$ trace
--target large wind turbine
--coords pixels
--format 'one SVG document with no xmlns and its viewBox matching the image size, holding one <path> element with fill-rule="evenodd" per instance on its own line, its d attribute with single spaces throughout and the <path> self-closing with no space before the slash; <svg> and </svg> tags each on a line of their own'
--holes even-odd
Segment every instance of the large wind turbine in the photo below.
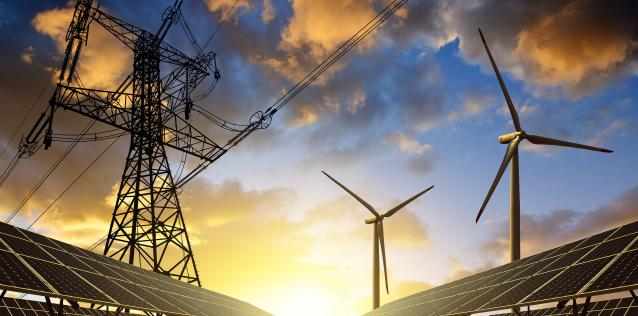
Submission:
<svg viewBox="0 0 638 316">
<path fill-rule="evenodd" d="M 391 216 L 410 203 L 433 188 L 435 186 L 431 186 L 398 205 L 386 212 L 381 214 L 375 210 L 372 206 L 324 171 L 321 171 L 330 179 L 347 192 L 358 201 L 375 216 L 364 220 L 366 224 L 374 224 L 373 229 L 373 309 L 379 308 L 380 302 L 380 280 L 379 276 L 380 272 L 379 259 L 379 247 L 380 245 L 382 255 L 384 271 L 386 291 L 389 295 L 385 249 L 383 225 L 383 219 Z"/>
<path fill-rule="evenodd" d="M 498 141 L 503 144 L 509 144 L 506 153 L 494 180 L 480 209 L 476 218 L 476 223 L 479 220 L 497 185 L 509 163 L 511 160 L 510 175 L 511 173 L 510 186 L 510 246 L 511 260 L 514 261 L 520 259 L 520 201 L 519 178 L 518 147 L 521 141 L 526 140 L 533 144 L 542 145 L 548 145 L 577 148 L 608 153 L 612 152 L 611 150 L 540 136 L 529 134 L 522 130 L 517 113 L 498 68 L 491 53 L 481 30 L 479 29 L 480 36 L 484 45 L 506 101 L 516 131 L 512 133 L 499 136 Z"/>
</svg>

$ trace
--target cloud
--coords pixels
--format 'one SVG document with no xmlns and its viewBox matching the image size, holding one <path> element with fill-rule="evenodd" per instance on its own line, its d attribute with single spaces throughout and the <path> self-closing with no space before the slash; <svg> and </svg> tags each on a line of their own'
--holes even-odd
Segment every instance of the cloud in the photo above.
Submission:
<svg viewBox="0 0 638 316">
<path fill-rule="evenodd" d="M 438 154 L 433 149 L 431 144 L 422 144 L 416 139 L 400 132 L 395 132 L 390 134 L 389 134 L 384 138 L 385 142 L 396 148 L 407 155 L 405 159 L 405 166 L 408 171 L 418 174 L 424 174 L 430 171 L 434 168 L 434 164 L 439 158 Z"/>
<path fill-rule="evenodd" d="M 482 28 L 500 69 L 525 82 L 528 87 L 538 94 L 551 94 L 554 88 L 559 87 L 565 96 L 575 99 L 595 93 L 616 80 L 635 74 L 637 45 L 634 20 L 638 8 L 632 3 L 621 1 L 583 0 L 567 2 L 538 1 L 531 6 L 531 1 L 524 0 L 512 1 L 505 4 L 499 1 L 485 0 L 467 4 L 440 2 L 426 6 L 422 14 L 431 18 L 420 22 L 405 22 L 409 24 L 419 24 L 404 31 L 403 38 L 422 38 L 435 48 L 460 38 L 460 54 L 467 62 L 480 64 L 486 73 L 493 74 L 476 28 Z"/>
<path fill-rule="evenodd" d="M 262 22 L 266 24 L 273 20 L 275 18 L 276 10 L 272 3 L 272 0 L 264 0 L 264 8 L 261 15 Z"/>
<path fill-rule="evenodd" d="M 88 87 L 102 89 L 112 89 L 120 84 L 126 74 L 130 73 L 132 69 L 132 53 L 112 35 L 100 26 L 94 25 L 90 29 L 89 37 L 87 46 L 82 46 L 80 58 L 76 70 L 82 81 Z M 32 24 L 36 31 L 51 38 L 55 41 L 60 59 L 64 54 L 66 47 L 66 33 L 74 11 L 74 8 L 55 8 L 38 13 L 32 20 Z"/>
<path fill-rule="evenodd" d="M 247 0 L 204 0 L 210 12 L 221 12 L 219 20 L 221 22 L 227 21 L 234 16 L 240 14 L 241 9 L 246 10 L 250 10 L 252 6 L 251 3 Z"/>
<path fill-rule="evenodd" d="M 33 46 L 28 46 L 20 56 L 22 60 L 23 61 L 28 64 L 34 63 L 33 62 L 33 56 L 36 54 L 32 51 L 34 50 Z"/>
<path fill-rule="evenodd" d="M 631 73 L 631 66 L 637 62 L 638 38 L 635 32 L 635 20 L 636 6 L 622 1 L 606 1 L 582 0 L 567 3 L 557 12 L 544 15 L 519 33 L 516 51 L 525 67 L 525 77 L 539 84 L 565 87 L 567 95 L 577 97 L 606 84 L 620 76 L 625 76 Z"/>
<path fill-rule="evenodd" d="M 638 214 L 635 210 L 635 206 L 638 201 L 638 186 L 627 191 L 611 202 L 586 212 L 579 212 L 569 209 L 554 210 L 548 213 L 539 215 L 521 214 L 521 250 L 524 257 L 583 238 L 616 227 L 638 220 Z M 506 262 L 509 255 L 509 219 L 505 218 L 494 230 L 493 238 L 482 245 L 483 254 L 500 258 L 502 262 Z"/>
</svg>

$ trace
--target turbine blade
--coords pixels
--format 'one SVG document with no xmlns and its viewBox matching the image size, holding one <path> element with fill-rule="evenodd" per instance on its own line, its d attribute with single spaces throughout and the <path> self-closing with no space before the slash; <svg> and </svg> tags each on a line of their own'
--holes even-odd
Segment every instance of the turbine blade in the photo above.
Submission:
<svg viewBox="0 0 638 316">
<path fill-rule="evenodd" d="M 371 212 L 377 217 L 379 217 L 380 216 L 378 212 L 368 203 L 354 193 L 327 173 L 324 171 L 321 172 L 323 173 L 334 182 L 362 204 Z"/>
<path fill-rule="evenodd" d="M 497 78 L 511 115 L 513 123 L 515 127 L 516 131 L 522 131 L 519 118 L 510 96 L 505 84 L 496 64 L 482 32 L 480 28 L 478 28 L 484 46 L 488 55 L 493 68 L 497 77 Z"/>
<path fill-rule="evenodd" d="M 435 186 L 433 185 L 422 191 L 405 201 L 396 206 L 382 215 L 385 217 L 389 217 L 419 197 L 430 190 Z"/>
<path fill-rule="evenodd" d="M 378 231 L 379 241 L 381 249 L 383 264 L 385 281 L 386 291 L 388 295 L 389 293 L 388 278 L 387 273 L 386 256 L 385 251 L 384 234 L 383 225 L 383 221 L 378 221 L 380 222 L 376 223 Z"/>
<path fill-rule="evenodd" d="M 565 147 L 570 147 L 582 149 L 602 152 L 609 153 L 613 152 L 612 150 L 580 144 L 546 137 L 535 135 L 528 134 L 526 137 L 531 143 L 541 145 L 549 145 Z"/>
<path fill-rule="evenodd" d="M 504 172 L 507 168 L 509 162 L 517 149 L 518 145 L 520 142 L 520 137 L 517 137 L 509 143 L 507 150 L 494 180 L 481 207 L 476 218 L 476 222 L 478 222 L 482 214 L 502 176 Z"/>
</svg>

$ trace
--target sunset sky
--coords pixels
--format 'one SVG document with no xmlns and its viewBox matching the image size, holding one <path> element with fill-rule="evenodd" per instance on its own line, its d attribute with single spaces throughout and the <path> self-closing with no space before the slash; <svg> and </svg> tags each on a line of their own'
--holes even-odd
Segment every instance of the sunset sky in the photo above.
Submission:
<svg viewBox="0 0 638 316">
<path fill-rule="evenodd" d="M 247 301 L 276 315 L 357 315 L 371 309 L 372 227 L 363 223 L 370 213 L 320 172 L 327 171 L 380 210 L 386 210 L 431 185 L 436 187 L 385 222 L 390 295 L 382 294 L 381 304 L 508 261 L 509 178 L 505 175 L 478 225 L 473 221 L 506 150 L 495 138 L 514 130 L 501 93 L 476 29 L 481 27 L 504 76 L 524 127 L 528 132 L 613 149 L 613 154 L 523 144 L 520 154 L 522 228 L 522 252 L 524 256 L 638 219 L 638 18 L 638 5 L 631 1 L 500 1 L 496 0 L 448 1 L 412 0 L 376 32 L 276 114 L 269 129 L 256 132 L 185 187 L 180 199 L 204 287 Z M 209 47 L 215 51 L 222 78 L 212 94 L 198 104 L 231 121 L 246 123 L 253 112 L 265 109 L 387 4 L 386 0 L 237 0 L 185 0 L 181 10 L 198 40 L 203 43 L 222 22 Z M 75 1 L 0 1 L 0 150 L 5 146 L 42 89 L 46 90 L 0 160 L 2 171 L 16 151 L 20 136 L 27 133 L 52 94 L 51 73 L 62 63 L 64 39 Z M 128 137 L 121 139 L 33 228 L 38 232 L 85 248 L 106 234 L 128 147 Z M 91 25 L 88 44 L 82 51 L 77 72 L 87 87 L 114 90 L 132 69 L 132 53 L 96 23 Z M 111 141 L 80 143 L 11 223 L 26 228 Z M 22 161 L 0 190 L 0 220 L 16 207 L 68 144 L 55 142 L 51 148 Z M 154 33 L 161 23 L 162 12 L 172 1 L 103 1 L 101 9 Z M 56 133 L 77 133 L 90 121 L 71 112 L 57 111 L 54 126 Z M 181 27 L 174 25 L 166 41 L 194 55 Z M 222 143 L 228 136 L 198 117 L 193 122 L 203 131 Z M 108 130 L 108 126 L 97 124 L 92 131 Z M 175 164 L 179 155 L 169 151 Z"/>
</svg>

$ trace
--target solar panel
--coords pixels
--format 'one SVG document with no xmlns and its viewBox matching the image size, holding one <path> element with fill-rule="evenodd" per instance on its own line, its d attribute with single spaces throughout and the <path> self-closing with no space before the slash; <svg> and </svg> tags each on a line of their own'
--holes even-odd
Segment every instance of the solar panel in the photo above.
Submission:
<svg viewBox="0 0 638 316">
<path fill-rule="evenodd" d="M 506 308 L 544 303 L 599 294 L 611 293 L 638 287 L 638 221 L 548 250 L 538 254 L 462 279 L 388 303 L 369 313 L 371 315 L 462 315 Z"/>
<path fill-rule="evenodd" d="M 22 255 L 25 255 L 44 260 L 55 261 L 47 252 L 43 250 L 31 241 L 24 239 L 2 234 L 0 234 L 0 239 L 4 241 L 13 251 Z"/>
<path fill-rule="evenodd" d="M 634 303 L 632 298 L 623 298 L 593 302 L 589 302 L 587 309 L 587 315 L 592 316 L 638 316 L 638 304 Z M 573 305 L 568 305 L 563 308 L 549 308 L 532 310 L 528 314 L 526 310 L 521 310 L 520 315 L 547 316 L 574 316 Z M 576 310 L 578 315 L 582 315 L 585 306 L 584 302 L 576 305 Z M 507 313 L 505 314 L 492 314 L 496 316 L 515 316 L 515 313 Z"/>
<path fill-rule="evenodd" d="M 585 294 L 593 294 L 608 289 L 621 289 L 629 286 L 634 288 L 638 287 L 638 249 L 621 254 L 615 262 L 594 281 L 592 285 L 585 290 Z"/>
<path fill-rule="evenodd" d="M 53 294 L 53 292 L 31 271 L 25 266 L 15 254 L 6 251 L 0 250 L 0 288 L 4 289 L 20 291 L 26 289 L 33 290 L 37 294 Z"/>
<path fill-rule="evenodd" d="M 7 290 L 86 303 L 93 303 L 111 307 L 111 312 L 116 307 L 139 311 L 173 315 L 264 315 L 268 314 L 254 306 L 239 300 L 176 280 L 161 274 L 152 272 L 33 233 L 17 229 L 10 225 L 0 223 L 0 290 Z M 7 305 L 0 309 L 0 315 L 39 315 L 43 310 L 28 309 L 23 306 L 11 306 Z M 65 314 L 76 315 L 73 307 L 65 306 Z M 89 310 L 86 315 L 103 315 L 94 310 Z M 8 304 L 31 304 L 20 300 Z"/>
<path fill-rule="evenodd" d="M 93 286 L 85 281 L 70 269 L 62 265 L 49 262 L 33 258 L 26 257 L 24 258 L 29 265 L 63 297 L 78 300 L 91 302 L 110 305 L 116 303 Z"/>
<path fill-rule="evenodd" d="M 539 289 L 528 298 L 523 301 L 525 303 L 532 303 L 550 298 L 557 300 L 561 299 L 579 292 L 601 269 L 607 265 L 612 258 L 608 257 L 572 266 L 564 271 L 549 283 Z"/>
<path fill-rule="evenodd" d="M 11 298 L 4 297 L 0 302 L 0 316 L 32 315 L 43 316 L 49 316 L 48 306 L 43 302 L 30 300 Z M 73 316 L 94 315 L 105 316 L 107 315 L 106 310 L 100 310 L 82 307 L 74 307 L 67 305 L 63 305 L 63 315 Z M 119 311 L 118 315 L 127 316 L 132 314 L 123 311 Z M 58 304 L 54 304 L 54 310 L 57 312 L 59 308 Z M 109 315 L 115 315 L 114 311 L 111 307 Z"/>
</svg>

